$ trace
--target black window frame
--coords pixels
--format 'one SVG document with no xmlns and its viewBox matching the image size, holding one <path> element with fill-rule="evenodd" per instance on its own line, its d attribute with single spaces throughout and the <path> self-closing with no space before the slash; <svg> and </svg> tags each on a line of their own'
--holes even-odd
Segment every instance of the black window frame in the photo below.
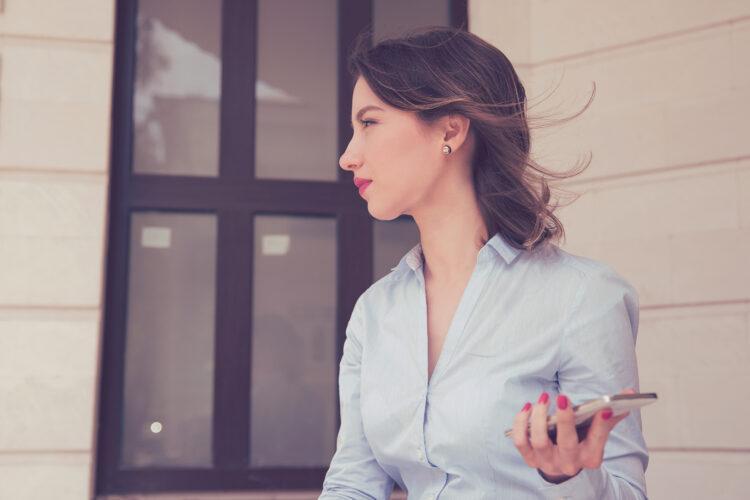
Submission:
<svg viewBox="0 0 750 500">
<path fill-rule="evenodd" d="M 132 117 L 135 56 L 137 0 L 117 0 L 112 105 L 108 243 L 98 410 L 97 442 L 95 456 L 95 495 L 178 492 L 285 490 L 320 490 L 327 468 L 250 468 L 251 313 L 253 273 L 252 265 L 254 217 L 258 215 L 333 216 L 337 221 L 337 252 L 336 375 L 343 350 L 345 328 L 357 298 L 373 281 L 373 222 L 351 182 L 351 174 L 339 169 L 336 182 L 255 179 L 254 153 L 255 107 L 257 0 L 222 0 L 222 70 L 220 116 L 219 178 L 140 174 L 131 172 L 133 133 Z M 146 209 L 176 213 L 213 213 L 218 217 L 213 432 L 213 468 L 119 468 L 123 410 L 130 213 Z M 351 91 L 353 84 L 346 70 L 346 54 L 355 36 L 371 24 L 373 0 L 339 0 L 338 148 L 341 155 L 350 139 Z M 450 25 L 468 29 L 468 0 L 450 0 Z M 337 427 L 341 423 L 336 395 Z"/>
</svg>

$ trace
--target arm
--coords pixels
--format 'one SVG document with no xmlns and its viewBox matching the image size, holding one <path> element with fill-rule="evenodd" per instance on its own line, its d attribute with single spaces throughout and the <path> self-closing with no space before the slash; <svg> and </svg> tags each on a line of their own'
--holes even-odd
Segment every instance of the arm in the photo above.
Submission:
<svg viewBox="0 0 750 500">
<path fill-rule="evenodd" d="M 394 480 L 384 472 L 376 460 L 364 435 L 360 407 L 360 372 L 362 352 L 361 336 L 363 331 L 360 297 L 357 301 L 347 327 L 339 374 L 339 387 L 341 422 L 337 442 L 337 448 L 325 477 L 322 492 L 318 500 L 350 499 L 363 500 L 388 500 L 394 486 Z"/>
<path fill-rule="evenodd" d="M 576 403 L 606 394 L 616 394 L 629 387 L 639 391 L 635 344 L 639 319 L 638 295 L 635 289 L 611 269 L 585 278 L 571 311 L 561 343 L 558 378 L 560 392 Z M 547 481 L 540 474 L 540 489 L 548 498 L 558 498 L 567 494 L 574 498 L 599 499 L 646 499 L 645 472 L 648 462 L 648 454 L 642 431 L 640 410 L 634 410 L 611 430 L 604 449 L 602 465 L 596 469 L 584 468 L 576 475 L 557 484 Z"/>
</svg>

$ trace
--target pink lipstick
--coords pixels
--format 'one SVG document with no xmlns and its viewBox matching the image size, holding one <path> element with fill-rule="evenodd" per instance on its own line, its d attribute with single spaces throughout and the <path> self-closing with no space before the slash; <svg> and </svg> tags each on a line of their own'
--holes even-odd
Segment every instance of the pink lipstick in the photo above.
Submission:
<svg viewBox="0 0 750 500">
<path fill-rule="evenodd" d="M 362 195 L 367 188 L 372 182 L 373 181 L 367 181 L 359 186 L 359 194 Z"/>
<path fill-rule="evenodd" d="M 372 181 L 368 179 L 356 178 L 356 176 L 353 180 L 359 191 L 359 194 L 362 195 L 366 189 L 372 182 Z"/>
</svg>

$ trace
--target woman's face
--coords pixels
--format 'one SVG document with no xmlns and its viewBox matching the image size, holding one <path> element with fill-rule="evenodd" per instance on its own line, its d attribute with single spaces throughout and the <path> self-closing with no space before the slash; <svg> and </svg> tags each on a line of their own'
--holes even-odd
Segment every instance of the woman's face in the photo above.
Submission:
<svg viewBox="0 0 750 500">
<path fill-rule="evenodd" d="M 386 104 L 375 95 L 364 79 L 360 77 L 354 86 L 352 106 L 353 135 L 339 162 L 342 169 L 352 171 L 355 177 L 373 180 L 361 196 L 367 201 L 369 213 L 378 220 L 391 220 L 403 214 L 411 214 L 415 207 L 427 202 L 445 164 L 442 151 L 444 134 L 440 134 L 437 127 L 429 128 L 418 121 L 415 113 L 400 110 Z M 373 105 L 380 109 L 368 108 Z"/>
</svg>

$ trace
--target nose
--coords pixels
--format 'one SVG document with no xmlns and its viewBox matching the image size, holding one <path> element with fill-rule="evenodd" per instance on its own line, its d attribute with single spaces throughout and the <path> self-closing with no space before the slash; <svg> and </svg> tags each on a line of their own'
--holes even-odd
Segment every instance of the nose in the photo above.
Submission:
<svg viewBox="0 0 750 500">
<path fill-rule="evenodd" d="M 343 170 L 350 171 L 357 169 L 361 166 L 362 162 L 359 155 L 355 155 L 351 148 L 351 141 L 345 151 L 339 158 L 339 165 Z"/>
</svg>

